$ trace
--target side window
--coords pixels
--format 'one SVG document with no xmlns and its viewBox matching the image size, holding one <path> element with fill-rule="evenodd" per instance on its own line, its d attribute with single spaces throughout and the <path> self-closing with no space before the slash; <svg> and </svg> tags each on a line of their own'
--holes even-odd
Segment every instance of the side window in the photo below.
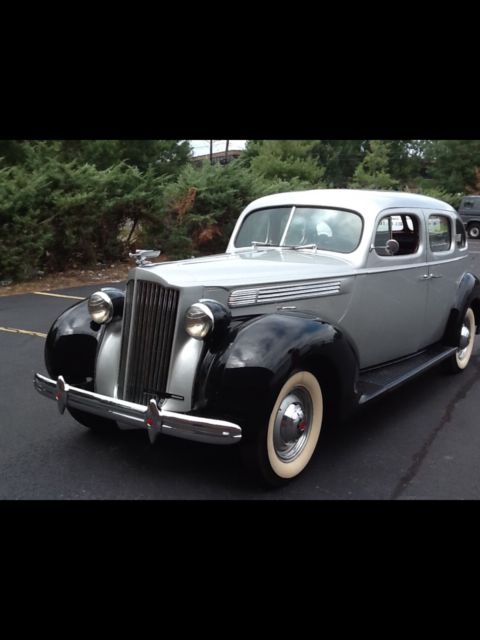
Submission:
<svg viewBox="0 0 480 640">
<path fill-rule="evenodd" d="M 404 255 L 413 254 L 417 252 L 419 245 L 419 233 L 420 223 L 416 216 L 409 214 L 396 214 L 383 217 L 379 222 L 376 230 L 374 243 L 376 254 L 383 256 Z M 387 242 L 392 239 L 398 242 L 398 251 L 389 251 L 386 247 Z"/>
<path fill-rule="evenodd" d="M 465 228 L 463 224 L 460 220 L 456 219 L 456 244 L 458 248 L 462 248 L 466 246 L 466 235 Z"/>
<path fill-rule="evenodd" d="M 428 221 L 428 230 L 429 242 L 431 251 L 436 253 L 450 250 L 452 240 L 451 233 L 451 227 L 449 218 L 441 215 L 430 215 Z"/>
</svg>

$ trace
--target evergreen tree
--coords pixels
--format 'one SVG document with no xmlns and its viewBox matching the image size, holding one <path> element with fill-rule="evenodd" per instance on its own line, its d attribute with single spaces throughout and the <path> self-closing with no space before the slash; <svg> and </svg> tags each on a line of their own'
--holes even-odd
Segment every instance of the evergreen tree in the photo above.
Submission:
<svg viewBox="0 0 480 640">
<path fill-rule="evenodd" d="M 165 207 L 161 216 L 144 225 L 143 234 L 155 247 L 159 247 L 171 258 L 181 258 L 224 251 L 234 225 L 243 208 L 255 198 L 265 194 L 267 188 L 261 179 L 240 163 L 234 162 L 224 165 L 211 165 L 206 161 L 199 167 L 187 165 L 178 176 L 177 180 L 166 185 L 164 192 Z"/>
<path fill-rule="evenodd" d="M 21 141 L 13 140 L 0 140 L 0 167 L 5 166 L 9 166 L 24 162 L 24 149 Z"/>
<path fill-rule="evenodd" d="M 249 141 L 246 148 L 244 164 L 249 167 L 253 173 L 276 185 L 275 188 L 281 191 L 298 189 L 319 188 L 324 187 L 323 177 L 324 171 L 312 153 L 316 142 L 303 140 L 265 140 L 263 141 Z"/>
<path fill-rule="evenodd" d="M 38 269 L 57 270 L 76 263 L 88 265 L 100 260 L 118 259 L 127 253 L 121 233 L 124 228 L 143 220 L 151 219 L 161 215 L 166 177 L 158 175 L 150 168 L 142 173 L 138 168 L 121 162 L 101 171 L 92 164 L 61 160 L 62 143 L 57 141 L 23 143 L 24 162 L 0 170 L 0 275 L 22 279 L 32 277 Z"/>
<path fill-rule="evenodd" d="M 388 171 L 390 146 L 388 142 L 377 140 L 371 140 L 367 151 L 365 157 L 354 172 L 353 179 L 349 186 L 352 188 L 390 190 L 396 189 L 399 185 L 399 181 L 392 178 Z"/>
<path fill-rule="evenodd" d="M 323 167 L 325 172 L 323 177 L 327 186 L 333 188 L 346 188 L 352 179 L 353 174 L 357 166 L 363 159 L 365 155 L 365 141 L 359 140 L 320 140 L 318 141 L 313 141 L 312 152 L 313 156 L 317 158 L 318 164 Z"/>
<path fill-rule="evenodd" d="M 94 164 L 98 169 L 102 170 L 123 161 L 130 166 L 136 167 L 142 172 L 150 169 L 159 175 L 175 175 L 179 169 L 187 163 L 192 149 L 187 141 L 171 140 L 75 140 L 61 142 L 61 156 L 66 161 Z"/>
<path fill-rule="evenodd" d="M 389 174 L 403 186 L 414 185 L 418 179 L 424 176 L 426 171 L 426 167 L 425 150 L 427 141 L 421 140 L 393 140 L 388 141 L 389 147 Z"/>
<path fill-rule="evenodd" d="M 433 181 L 434 185 L 453 194 L 460 193 L 478 193 L 477 174 L 480 168 L 480 140 L 439 140 L 430 142 L 426 149 L 426 159 L 428 163 L 428 175 Z"/>
</svg>

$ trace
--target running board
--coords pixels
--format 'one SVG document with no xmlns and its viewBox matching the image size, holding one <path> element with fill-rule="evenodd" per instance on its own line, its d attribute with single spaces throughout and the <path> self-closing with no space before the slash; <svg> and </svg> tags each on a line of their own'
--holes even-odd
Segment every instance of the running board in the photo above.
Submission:
<svg viewBox="0 0 480 640">
<path fill-rule="evenodd" d="M 358 387 L 360 397 L 359 404 L 361 405 L 383 394 L 396 388 L 405 382 L 422 373 L 446 359 L 452 355 L 457 351 L 457 347 L 446 347 L 442 345 L 437 345 L 426 350 L 418 354 L 384 366 L 374 368 L 360 372 Z"/>
</svg>

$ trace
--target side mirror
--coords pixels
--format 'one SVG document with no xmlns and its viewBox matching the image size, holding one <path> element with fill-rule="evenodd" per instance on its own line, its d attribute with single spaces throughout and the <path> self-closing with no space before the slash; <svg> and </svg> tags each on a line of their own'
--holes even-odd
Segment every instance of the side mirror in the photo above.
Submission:
<svg viewBox="0 0 480 640">
<path fill-rule="evenodd" d="M 398 252 L 400 247 L 398 241 L 394 239 L 390 239 L 386 242 L 385 249 L 387 255 L 396 255 Z"/>
</svg>

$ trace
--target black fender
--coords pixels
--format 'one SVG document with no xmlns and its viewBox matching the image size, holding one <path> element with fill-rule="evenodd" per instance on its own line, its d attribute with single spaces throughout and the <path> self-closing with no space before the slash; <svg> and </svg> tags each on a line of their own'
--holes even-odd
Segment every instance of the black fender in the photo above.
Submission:
<svg viewBox="0 0 480 640">
<path fill-rule="evenodd" d="M 46 368 L 51 378 L 56 379 L 60 374 L 64 377 L 66 382 L 78 386 L 89 389 L 93 389 L 93 380 L 96 360 L 97 348 L 103 334 L 104 326 L 93 322 L 88 311 L 88 300 L 83 300 L 70 307 L 57 318 L 48 332 L 44 351 Z"/>
<path fill-rule="evenodd" d="M 450 313 L 444 337 L 444 343 L 449 346 L 458 346 L 461 328 L 466 309 L 470 306 L 474 312 L 476 323 L 476 333 L 480 333 L 480 280 L 474 275 L 468 272 L 463 275 L 458 287 L 455 304 Z"/>
<path fill-rule="evenodd" d="M 73 305 L 63 312 L 55 321 L 49 331 L 46 341 L 44 355 L 47 370 L 51 378 L 55 379 L 61 374 L 67 383 L 90 390 L 94 389 L 94 376 L 97 352 L 105 331 L 105 326 L 94 322 L 91 317 L 88 310 L 88 298 Z M 112 320 L 118 320 L 123 316 L 124 301 L 125 295 L 123 291 L 110 287 L 105 287 L 100 290 L 107 293 L 113 303 L 113 315 Z"/>
<path fill-rule="evenodd" d="M 203 358 L 197 371 L 193 411 L 212 417 L 223 417 L 238 422 L 244 430 L 244 438 L 248 439 L 254 428 L 267 420 L 276 396 L 286 379 L 297 370 L 310 370 L 320 382 L 326 405 L 341 408 L 340 417 L 348 415 L 357 402 L 355 387 L 358 374 L 358 359 L 352 343 L 341 330 L 308 313 L 279 312 L 233 322 L 222 338 L 207 344 Z"/>
</svg>

